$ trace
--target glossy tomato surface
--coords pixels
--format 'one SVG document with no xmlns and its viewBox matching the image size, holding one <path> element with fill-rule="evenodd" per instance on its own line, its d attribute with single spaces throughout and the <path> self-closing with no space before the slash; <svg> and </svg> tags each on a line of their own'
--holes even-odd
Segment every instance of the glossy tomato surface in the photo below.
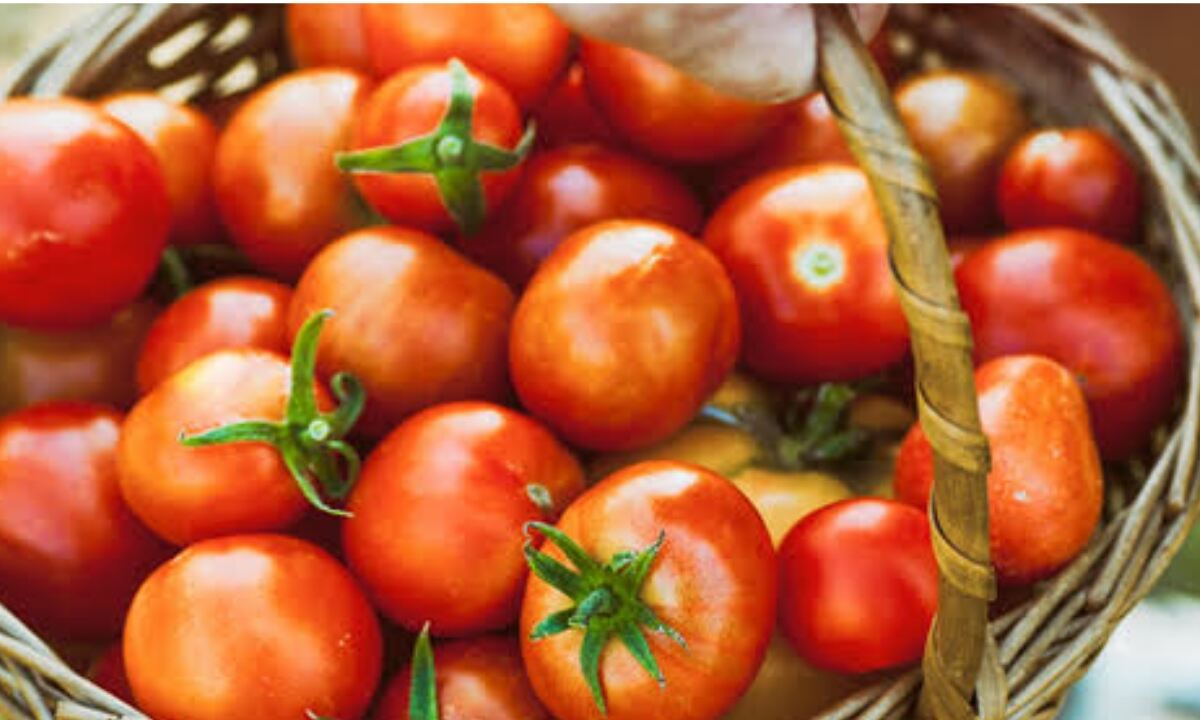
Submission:
<svg viewBox="0 0 1200 720">
<path fill-rule="evenodd" d="M 304 68 L 328 66 L 343 67 L 370 74 L 371 68 L 367 48 L 362 5 L 350 3 L 327 4 L 317 3 L 292 3 L 287 6 L 285 16 L 288 45 L 292 57 L 298 67 Z"/>
<path fill-rule="evenodd" d="M 261 720 L 296 720 L 317 715 L 344 720 L 361 718 L 380 678 L 381 640 L 379 624 L 369 603 L 349 573 L 324 551 L 304 541 L 277 535 L 243 535 L 206 541 L 190 546 L 160 568 L 140 588 L 131 606 L 124 634 L 124 658 L 130 684 L 140 709 L 158 720 L 229 720 L 234 717 Z"/>
<path fill-rule="evenodd" d="M 119 633 L 126 608 L 139 584 L 170 551 L 129 512 L 118 489 L 116 458 L 122 415 L 104 406 L 87 403 L 45 403 L 0 418 L 0 601 L 38 632 L 60 640 L 106 640 Z"/>
<path fill-rule="evenodd" d="M 537 127 L 537 147 L 549 148 L 578 143 L 598 143 L 610 147 L 620 147 L 620 142 L 614 131 L 598 110 L 587 91 L 582 64 L 574 61 L 543 101 L 533 110 L 532 115 Z"/>
<path fill-rule="evenodd" d="M 162 172 L 151 149 L 128 127 L 93 107 L 71 99 L 19 99 L 0 103 L 0 248 L 0 322 L 37 330 L 73 329 L 101 323 L 138 296 L 152 276 L 166 242 L 171 212 Z"/>
<path fill-rule="evenodd" d="M 717 259 L 702 244 L 672 227 L 648 221 L 613 220 L 591 225 L 569 236 L 549 257 L 531 281 L 514 314 L 509 351 L 512 380 L 523 406 L 571 442 L 590 449 L 617 450 L 653 444 L 683 427 L 732 369 L 738 353 L 740 330 L 734 289 Z"/>
<path fill-rule="evenodd" d="M 908 330 L 889 271 L 886 231 L 864 174 L 851 166 L 829 164 L 791 168 L 771 173 L 742 188 L 717 209 L 704 232 L 705 241 L 726 268 L 737 292 L 745 334 L 741 358 L 752 371 L 776 381 L 807 383 L 860 378 L 899 362 L 908 347 Z"/>
</svg>

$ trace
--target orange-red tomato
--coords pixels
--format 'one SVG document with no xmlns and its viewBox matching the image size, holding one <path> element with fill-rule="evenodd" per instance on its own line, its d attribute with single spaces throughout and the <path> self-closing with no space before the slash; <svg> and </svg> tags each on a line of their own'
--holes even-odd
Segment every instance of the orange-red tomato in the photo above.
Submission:
<svg viewBox="0 0 1200 720">
<path fill-rule="evenodd" d="M 884 369 L 902 359 L 908 346 L 908 330 L 889 272 L 886 232 L 864 173 L 850 166 L 830 164 L 783 169 L 754 181 L 730 197 L 711 218 L 703 236 L 708 245 L 724 264 L 737 291 L 745 334 L 742 359 L 750 369 L 768 378 L 785 382 L 809 383 L 859 378 Z"/>
<path fill-rule="evenodd" d="M 293 3 L 288 5 L 285 16 L 288 45 L 296 65 L 301 68 L 331 66 L 348 68 L 364 73 L 370 73 L 371 69 L 366 40 L 362 5 L 350 3 L 329 4 L 313 3 Z"/>
<path fill-rule="evenodd" d="M 611 147 L 617 147 L 621 144 L 613 130 L 599 112 L 587 92 L 582 64 L 574 62 L 548 95 L 533 111 L 533 118 L 536 122 L 538 147 L 551 148 L 569 144 L 595 142 Z"/>
</svg>

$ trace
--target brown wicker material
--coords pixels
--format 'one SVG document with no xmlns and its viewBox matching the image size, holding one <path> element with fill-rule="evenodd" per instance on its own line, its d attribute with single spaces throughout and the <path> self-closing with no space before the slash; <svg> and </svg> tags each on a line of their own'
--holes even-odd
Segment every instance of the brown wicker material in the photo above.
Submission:
<svg viewBox="0 0 1200 720">
<path fill-rule="evenodd" d="M 861 691 L 820 717 L 872 719 L 906 717 L 916 709 L 944 720 L 1053 718 L 1068 687 L 1083 675 L 1120 619 L 1148 592 L 1179 547 L 1200 511 L 1200 487 L 1195 470 L 1200 412 L 1200 356 L 1190 336 L 1189 377 L 1178 420 L 1163 436 L 1157 460 L 1138 484 L 1112 486 L 1105 521 L 1089 548 L 1054 579 L 1041 585 L 1029 600 L 988 623 L 985 605 L 994 593 L 987 559 L 985 445 L 980 439 L 969 361 L 969 331 L 959 310 L 924 163 L 908 149 L 886 94 L 859 61 L 864 55 L 848 38 L 840 11 L 826 8 L 819 12 L 824 81 L 852 148 L 870 175 L 893 238 L 893 264 L 910 323 L 919 376 L 921 418 L 937 455 L 938 492 L 933 504 L 935 545 L 942 574 L 940 612 L 922 670 L 913 670 Z M 1094 124 L 1110 129 L 1138 158 L 1147 183 L 1147 242 L 1174 288 L 1189 334 L 1200 304 L 1200 168 L 1186 124 L 1163 83 L 1126 54 L 1091 14 L 1076 7 L 953 7 L 897 7 L 891 14 L 897 40 L 921 63 L 983 67 L 1009 78 L 1026 92 L 1038 119 L 1059 124 Z M 0 87 L 0 96 L 24 94 L 96 96 L 119 89 L 157 88 L 179 99 L 206 102 L 266 81 L 286 65 L 278 6 L 122 6 L 103 9 L 20 65 Z M 108 720 L 143 717 L 78 676 L 0 606 L 0 719 Z"/>
</svg>

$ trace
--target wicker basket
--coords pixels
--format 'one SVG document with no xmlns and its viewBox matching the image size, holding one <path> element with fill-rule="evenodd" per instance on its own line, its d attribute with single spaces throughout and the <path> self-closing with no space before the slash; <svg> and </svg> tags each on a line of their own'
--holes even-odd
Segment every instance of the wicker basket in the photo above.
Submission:
<svg viewBox="0 0 1200 720">
<path fill-rule="evenodd" d="M 1121 618 L 1148 592 L 1184 539 L 1200 510 L 1200 485 L 1195 471 L 1200 410 L 1200 353 L 1190 337 L 1189 378 L 1177 422 L 1163 436 L 1157 461 L 1136 486 L 1117 494 L 1088 550 L 1021 605 L 989 621 L 987 611 L 993 588 L 987 552 L 986 491 L 987 446 L 979 432 L 970 362 L 969 330 L 957 302 L 927 171 L 908 145 L 887 94 L 837 8 L 823 6 L 819 13 L 823 81 L 852 147 L 870 176 L 893 238 L 893 267 L 913 333 L 922 421 L 937 453 L 938 490 L 931 515 L 941 575 L 941 607 L 922 667 L 859 692 L 821 717 L 826 718 L 899 718 L 915 711 L 947 720 L 1053 718 L 1069 686 L 1083 675 Z M 896 7 L 890 20 L 906 55 L 924 65 L 946 62 L 989 69 L 1024 89 L 1040 119 L 1059 124 L 1097 124 L 1115 133 L 1138 158 L 1147 183 L 1147 243 L 1172 283 L 1189 334 L 1200 302 L 1200 168 L 1187 126 L 1163 83 L 1126 54 L 1091 13 L 1076 7 L 954 7 Z M 0 95 L 97 95 L 121 89 L 157 88 L 177 99 L 208 104 L 266 81 L 287 65 L 279 6 L 122 6 L 103 9 L 22 63 L 0 86 Z M 99 720 L 143 717 L 78 676 L 0 606 L 0 718 Z"/>
</svg>

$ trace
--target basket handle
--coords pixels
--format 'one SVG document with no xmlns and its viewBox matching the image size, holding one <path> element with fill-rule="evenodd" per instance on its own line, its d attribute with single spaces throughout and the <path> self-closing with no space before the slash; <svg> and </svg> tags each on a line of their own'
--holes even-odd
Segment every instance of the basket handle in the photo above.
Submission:
<svg viewBox="0 0 1200 720">
<path fill-rule="evenodd" d="M 934 487 L 929 514 L 934 548 L 939 568 L 939 604 L 922 663 L 925 676 L 918 715 L 945 720 L 969 720 L 977 717 L 972 702 L 989 639 L 986 608 L 996 592 L 989 554 L 986 477 L 989 469 L 989 451 L 979 423 L 971 353 L 972 343 L 969 321 L 960 308 L 938 211 L 936 192 L 926 163 L 913 148 L 892 101 L 890 92 L 868 54 L 844 5 L 814 5 L 819 49 L 819 74 L 830 105 L 851 151 L 867 175 L 888 232 L 891 273 L 909 325 L 916 370 L 919 418 L 934 453 Z M 995 692 L 979 692 L 990 716 L 995 709 Z M 987 653 L 992 665 L 981 677 L 995 679 L 995 653 Z"/>
</svg>

